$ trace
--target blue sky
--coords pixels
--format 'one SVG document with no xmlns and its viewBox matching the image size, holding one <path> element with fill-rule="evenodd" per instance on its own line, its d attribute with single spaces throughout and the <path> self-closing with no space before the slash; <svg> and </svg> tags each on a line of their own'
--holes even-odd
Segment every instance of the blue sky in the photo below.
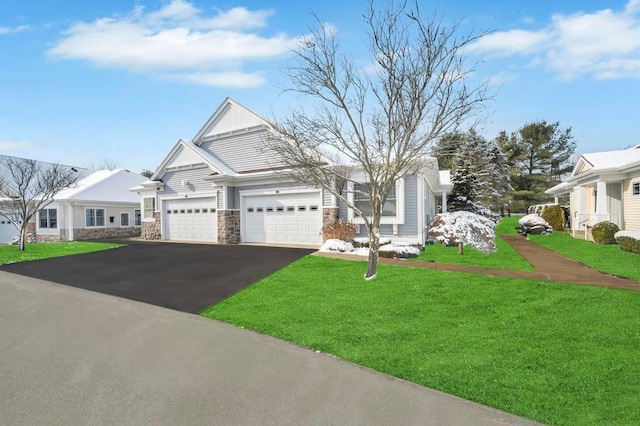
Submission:
<svg viewBox="0 0 640 426">
<path fill-rule="evenodd" d="M 268 118 L 306 101 L 281 92 L 287 48 L 314 23 L 311 11 L 336 28 L 355 58 L 366 61 L 364 46 L 365 31 L 360 18 L 367 1 L 292 2 L 288 1 L 112 0 L 105 2 L 80 1 L 2 0 L 0 8 L 0 153 L 82 166 L 108 158 L 131 170 L 155 169 L 179 138 L 192 138 L 227 95 Z M 487 116 L 480 133 L 492 139 L 501 130 L 513 131 L 534 120 L 560 121 L 563 127 L 572 126 L 579 153 L 618 149 L 640 143 L 638 96 L 640 89 L 640 0 L 537 2 L 516 0 L 472 1 L 439 1 L 438 11 L 448 20 L 462 19 L 464 31 L 495 30 L 466 51 L 469 60 L 478 63 L 475 79 L 490 79 L 495 98 L 487 104 Z M 433 2 L 423 2 L 422 9 L 431 11 Z"/>
</svg>

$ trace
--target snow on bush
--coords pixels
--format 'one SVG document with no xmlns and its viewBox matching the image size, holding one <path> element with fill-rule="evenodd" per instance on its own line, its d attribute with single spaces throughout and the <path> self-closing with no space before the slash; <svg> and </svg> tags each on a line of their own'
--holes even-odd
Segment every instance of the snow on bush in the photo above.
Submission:
<svg viewBox="0 0 640 426">
<path fill-rule="evenodd" d="M 448 213 L 443 213 L 436 216 L 431 223 L 429 233 L 434 240 L 438 241 L 447 246 L 455 246 L 459 243 L 468 244 L 477 249 L 483 252 L 495 252 L 496 248 L 495 241 L 495 222 L 485 217 L 470 212 L 462 211 Z"/>
<path fill-rule="evenodd" d="M 380 256 L 385 257 L 398 257 L 402 258 L 417 257 L 420 255 L 421 251 L 417 248 L 405 243 L 391 243 L 380 246 L 379 250 Z"/>
<path fill-rule="evenodd" d="M 349 242 L 344 241 L 337 239 L 329 239 L 320 247 L 319 251 L 324 252 L 334 252 L 349 253 L 354 251 L 354 246 Z"/>
<path fill-rule="evenodd" d="M 369 237 L 358 237 L 352 239 L 353 242 L 355 247 L 369 247 Z M 391 239 L 387 237 L 380 237 L 379 240 L 379 244 L 380 246 L 391 243 Z"/>
</svg>

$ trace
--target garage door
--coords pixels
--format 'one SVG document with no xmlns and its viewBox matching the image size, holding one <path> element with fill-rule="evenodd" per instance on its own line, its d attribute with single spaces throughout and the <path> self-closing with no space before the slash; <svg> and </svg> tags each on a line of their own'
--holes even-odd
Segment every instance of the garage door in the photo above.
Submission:
<svg viewBox="0 0 640 426">
<path fill-rule="evenodd" d="M 217 205 L 215 196 L 210 198 L 199 198 L 179 200 L 167 200 L 163 202 L 165 231 L 164 239 L 171 240 L 194 241 L 217 242 Z"/>
<path fill-rule="evenodd" d="M 318 245 L 322 243 L 320 232 L 322 224 L 322 215 L 319 192 L 307 193 L 284 194 L 253 196 L 245 196 L 243 204 L 244 214 L 242 222 L 244 230 L 245 242 L 288 244 L 305 244 Z"/>
<path fill-rule="evenodd" d="M 11 241 L 13 237 L 19 236 L 19 232 L 13 224 L 9 220 L 4 217 L 0 216 L 0 244 L 7 244 Z"/>
</svg>

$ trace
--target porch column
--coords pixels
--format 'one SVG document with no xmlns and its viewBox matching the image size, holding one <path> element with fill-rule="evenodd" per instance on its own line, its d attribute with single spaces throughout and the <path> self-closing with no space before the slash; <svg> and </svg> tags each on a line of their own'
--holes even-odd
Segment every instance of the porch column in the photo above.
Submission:
<svg viewBox="0 0 640 426">
<path fill-rule="evenodd" d="M 576 202 L 577 212 L 571 212 L 575 215 L 572 219 L 572 228 L 577 231 L 585 229 L 583 225 L 588 215 L 587 209 L 586 188 L 583 186 L 579 186 L 575 188 L 576 194 Z"/>
<path fill-rule="evenodd" d="M 446 213 L 447 211 L 447 196 L 446 192 L 443 192 L 442 195 L 442 207 L 441 211 L 442 213 Z"/>
<path fill-rule="evenodd" d="M 68 206 L 68 228 L 67 237 L 68 241 L 74 241 L 74 226 L 73 205 L 71 201 Z"/>
<path fill-rule="evenodd" d="M 601 221 L 609 220 L 608 218 L 609 214 L 607 202 L 607 186 L 606 182 L 602 180 L 598 180 L 596 187 L 597 194 L 596 195 L 596 221 L 600 222 Z"/>
</svg>

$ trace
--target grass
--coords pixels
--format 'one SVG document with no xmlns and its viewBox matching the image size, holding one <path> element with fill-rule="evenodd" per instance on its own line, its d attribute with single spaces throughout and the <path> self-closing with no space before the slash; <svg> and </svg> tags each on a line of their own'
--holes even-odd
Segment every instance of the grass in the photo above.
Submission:
<svg viewBox="0 0 640 426">
<path fill-rule="evenodd" d="M 530 235 L 529 240 L 535 243 L 553 250 L 577 261 L 609 274 L 635 279 L 640 281 L 640 255 L 634 253 L 622 251 L 617 244 L 607 245 L 593 243 L 582 239 L 574 238 L 569 234 L 564 232 L 554 232 L 553 234 L 537 236 Z"/>
<path fill-rule="evenodd" d="M 411 259 L 421 261 L 434 261 L 439 263 L 448 264 L 470 265 L 491 268 L 518 270 L 533 270 L 534 268 L 518 253 L 507 243 L 498 236 L 495 240 L 497 248 L 496 253 L 484 253 L 467 245 L 464 250 L 464 255 L 458 255 L 458 247 L 446 247 L 439 243 L 432 245 L 426 246 L 425 251 L 421 253 L 419 257 Z"/>
<path fill-rule="evenodd" d="M 9 245 L 4 245 L 0 246 L 0 264 L 4 264 L 28 261 L 56 257 L 85 253 L 120 247 L 122 244 L 103 243 L 95 242 L 58 242 L 54 243 L 37 243 L 27 244 L 24 251 L 19 251 L 17 246 Z"/>
<path fill-rule="evenodd" d="M 517 235 L 517 231 L 514 229 L 519 225 L 518 221 L 523 216 L 511 216 L 509 217 L 503 217 L 498 223 L 495 230 L 496 235 Z"/>
<path fill-rule="evenodd" d="M 640 343 L 640 292 L 512 279 L 380 265 L 378 277 L 371 281 L 362 280 L 365 263 L 308 256 L 205 311 L 203 315 L 245 327 L 335 355 L 370 368 L 549 424 L 640 424 L 640 363 L 638 359 Z"/>
</svg>

